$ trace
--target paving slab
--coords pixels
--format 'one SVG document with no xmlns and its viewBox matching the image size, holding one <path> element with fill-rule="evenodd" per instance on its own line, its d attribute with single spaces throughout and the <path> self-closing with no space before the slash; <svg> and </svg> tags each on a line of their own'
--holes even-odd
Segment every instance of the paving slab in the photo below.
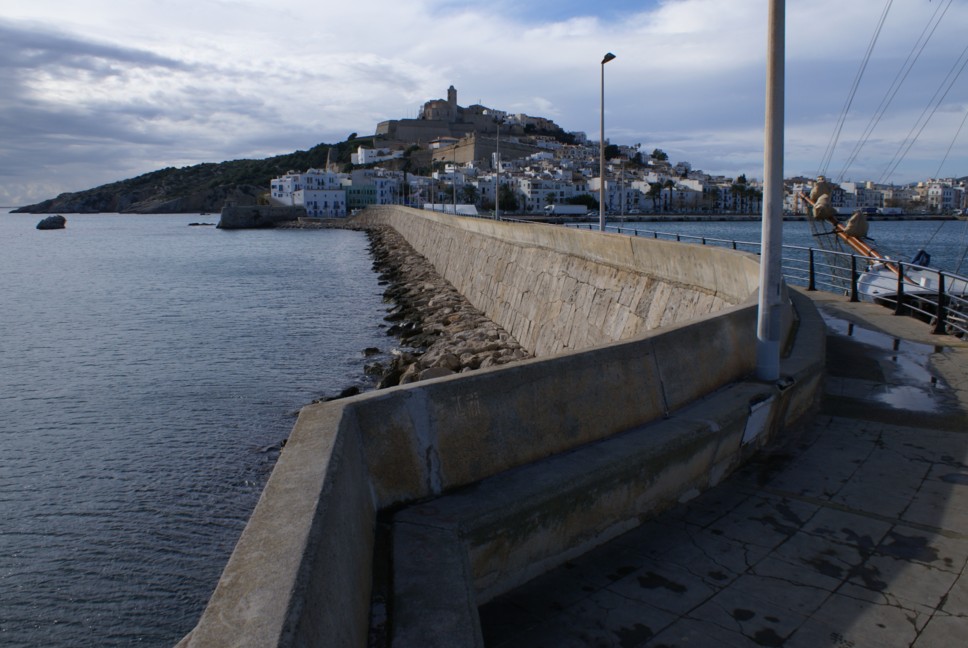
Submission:
<svg viewBox="0 0 968 648">
<path fill-rule="evenodd" d="M 968 368 L 968 341 L 930 334 L 930 326 L 870 304 L 851 304 L 840 298 L 817 294 L 815 301 L 829 323 L 828 374 L 824 407 L 811 427 L 776 441 L 724 483 L 601 547 L 479 608 L 486 646 L 501 648 L 524 646 L 764 646 L 854 648 L 873 646 L 945 647 L 968 644 Z"/>
</svg>

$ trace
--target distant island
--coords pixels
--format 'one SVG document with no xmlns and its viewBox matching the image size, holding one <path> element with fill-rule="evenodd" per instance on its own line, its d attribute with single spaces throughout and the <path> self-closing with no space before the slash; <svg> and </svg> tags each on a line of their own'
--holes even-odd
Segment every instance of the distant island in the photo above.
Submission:
<svg viewBox="0 0 968 648">
<path fill-rule="evenodd" d="M 179 168 L 170 167 L 79 192 L 64 193 L 54 198 L 16 209 L 12 213 L 139 213 L 146 214 L 219 212 L 226 200 L 241 205 L 256 204 L 267 189 L 272 178 L 284 174 L 289 170 L 324 166 L 329 160 L 349 163 L 351 154 L 364 140 L 358 142 L 351 139 L 338 145 L 320 144 L 310 149 L 263 159 L 244 159 L 213 163 L 205 163 Z"/>
</svg>

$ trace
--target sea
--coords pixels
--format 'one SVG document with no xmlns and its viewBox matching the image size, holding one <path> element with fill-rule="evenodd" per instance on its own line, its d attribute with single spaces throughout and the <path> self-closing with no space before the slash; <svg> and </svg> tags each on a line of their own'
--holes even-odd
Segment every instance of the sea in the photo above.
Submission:
<svg viewBox="0 0 968 648">
<path fill-rule="evenodd" d="M 384 355 L 393 348 L 383 318 L 387 311 L 364 233 L 345 230 L 263 230 L 225 231 L 197 223 L 218 217 L 202 215 L 70 215 L 65 230 L 36 231 L 41 216 L 0 211 L 0 646 L 172 646 L 194 627 L 254 506 L 301 406 L 354 385 L 367 390 L 364 349 L 375 347 Z M 928 246 L 936 263 L 952 271 L 963 258 L 968 222 L 901 221 L 872 223 L 871 235 L 902 251 Z M 679 223 L 612 223 L 627 228 L 744 241 L 759 241 L 758 222 L 683 222 Z M 785 243 L 811 244 L 806 222 L 784 223 Z"/>
<path fill-rule="evenodd" d="M 345 230 L 224 230 L 189 223 L 217 219 L 218 215 L 68 215 L 65 230 L 38 231 L 40 216 L 0 212 L 0 646 L 171 646 L 188 633 L 197 621 L 256 502 L 301 406 L 354 385 L 366 390 L 364 348 L 391 349 L 382 317 L 387 313 L 364 233 Z"/>
<path fill-rule="evenodd" d="M 930 253 L 931 265 L 949 273 L 968 274 L 968 220 L 890 220 L 871 220 L 868 241 L 880 252 L 900 261 L 911 261 L 920 248 Z M 758 251 L 761 238 L 761 223 L 757 221 L 700 221 L 638 222 L 611 220 L 607 223 L 608 231 L 619 231 L 625 234 L 669 239 L 679 235 L 682 242 L 699 243 L 706 238 L 706 244 L 721 245 L 734 241 L 739 242 L 738 249 L 749 251 Z M 783 256 L 789 258 L 803 257 L 804 253 L 791 248 L 821 248 L 806 220 L 790 220 L 782 223 L 782 241 L 785 246 L 792 246 Z M 582 228 L 598 229 L 598 222 L 581 224 Z"/>
</svg>

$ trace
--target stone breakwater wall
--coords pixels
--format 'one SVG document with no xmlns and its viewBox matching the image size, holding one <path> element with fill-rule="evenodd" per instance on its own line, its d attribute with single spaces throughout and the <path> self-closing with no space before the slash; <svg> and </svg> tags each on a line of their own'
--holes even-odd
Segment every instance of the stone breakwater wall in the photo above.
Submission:
<svg viewBox="0 0 968 648">
<path fill-rule="evenodd" d="M 757 264 L 751 256 L 725 250 L 534 225 L 516 225 L 397 209 L 370 209 L 354 226 L 389 225 L 407 239 L 465 297 L 519 341 L 547 355 L 392 387 L 303 408 L 255 509 L 197 625 L 178 646 L 367 646 L 378 575 L 392 569 L 386 600 L 393 646 L 481 646 L 477 605 L 715 485 L 778 431 L 795 425 L 813 410 L 822 380 L 824 324 L 807 298 L 792 293 L 797 318 L 776 385 L 749 379 L 755 365 Z M 390 517 L 390 555 L 381 552 L 377 529 Z M 569 347 L 555 354 L 548 328 L 568 337 Z M 603 337 L 628 334 L 633 337 L 578 349 Z M 560 328 L 562 312 L 573 313 L 567 330 Z M 648 282 L 654 294 L 638 293 L 640 282 Z M 643 333 L 639 327 L 675 322 Z M 558 285 L 576 283 L 567 293 Z"/>
<path fill-rule="evenodd" d="M 220 229 L 245 229 L 273 227 L 281 223 L 295 221 L 306 213 L 303 207 L 286 207 L 255 205 L 241 205 L 227 204 L 222 207 L 220 214 L 220 220 L 217 226 Z"/>
<path fill-rule="evenodd" d="M 755 293 L 759 265 L 755 257 L 717 248 L 705 248 L 619 235 L 589 236 L 587 232 L 555 226 L 523 226 L 491 220 L 459 218 L 401 207 L 370 207 L 351 221 L 361 226 L 388 225 L 401 234 L 455 289 L 536 357 L 633 338 L 647 331 L 704 316 L 747 301 Z"/>
<path fill-rule="evenodd" d="M 528 358 L 530 354 L 507 332 L 474 307 L 421 255 L 398 233 L 390 227 L 379 226 L 367 228 L 374 268 L 379 274 L 381 283 L 387 284 L 383 297 L 395 304 L 385 319 L 391 324 L 387 333 L 399 338 L 404 348 L 396 350 L 389 366 L 377 368 L 382 375 L 378 387 L 382 388 L 500 365 Z"/>
</svg>

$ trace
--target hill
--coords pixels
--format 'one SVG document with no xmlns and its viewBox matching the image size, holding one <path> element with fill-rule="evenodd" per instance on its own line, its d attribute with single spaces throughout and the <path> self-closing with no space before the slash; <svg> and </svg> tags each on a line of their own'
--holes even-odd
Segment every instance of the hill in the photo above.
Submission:
<svg viewBox="0 0 968 648">
<path fill-rule="evenodd" d="M 361 144 L 370 144 L 373 138 L 357 138 L 355 133 L 345 141 L 335 145 L 321 144 L 307 150 L 261 159 L 247 159 L 201 164 L 179 168 L 170 167 L 79 192 L 65 193 L 51 199 L 17 209 L 14 213 L 93 213 L 108 212 L 131 213 L 183 213 L 218 212 L 227 199 L 241 205 L 256 204 L 260 196 L 268 191 L 271 179 L 282 175 L 289 171 L 323 167 L 328 161 L 344 165 L 350 162 L 350 154 Z"/>
</svg>

